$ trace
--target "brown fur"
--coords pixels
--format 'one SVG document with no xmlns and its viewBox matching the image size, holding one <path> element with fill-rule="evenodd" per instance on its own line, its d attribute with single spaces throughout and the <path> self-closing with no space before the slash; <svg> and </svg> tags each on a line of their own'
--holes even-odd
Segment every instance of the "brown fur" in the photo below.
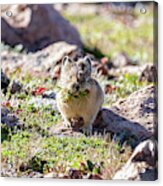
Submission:
<svg viewBox="0 0 163 186">
<path fill-rule="evenodd" d="M 95 79 L 91 78 L 91 74 L 90 69 L 86 69 L 91 67 L 91 63 L 90 62 L 89 63 L 87 58 L 82 60 L 85 66 L 84 70 L 78 68 L 78 63 L 73 62 L 71 59 L 67 58 L 65 62 L 63 59 L 63 64 L 62 68 L 61 77 L 60 84 L 62 89 L 57 95 L 57 105 L 66 124 L 72 127 L 71 122 L 71 121 L 79 118 L 83 120 L 83 121 L 82 125 L 78 128 L 81 128 L 87 131 L 92 131 L 92 125 L 103 103 L 104 99 L 104 95 L 102 90 L 99 84 Z M 63 98 L 66 91 L 67 91 L 71 92 L 74 96 L 73 98 L 68 101 L 63 101 Z M 77 96 L 79 91 L 87 91 L 87 94 L 77 99 L 75 96 L 76 94 Z M 78 77 L 78 73 L 79 69 L 82 75 Z M 81 65 L 82 61 L 80 60 L 79 64 Z M 82 73 L 86 73 L 84 77 Z"/>
</svg>

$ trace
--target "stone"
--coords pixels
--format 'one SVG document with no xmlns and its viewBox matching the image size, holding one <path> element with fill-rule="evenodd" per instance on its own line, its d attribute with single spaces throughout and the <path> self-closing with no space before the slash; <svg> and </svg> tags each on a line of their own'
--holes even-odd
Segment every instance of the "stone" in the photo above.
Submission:
<svg viewBox="0 0 163 186">
<path fill-rule="evenodd" d="M 99 113 L 93 125 L 95 131 L 107 131 L 114 134 L 118 135 L 122 138 L 128 138 L 133 137 L 135 138 L 135 142 L 133 145 L 133 147 L 142 141 L 149 138 L 153 136 L 153 137 L 157 139 L 157 104 L 156 91 L 156 87 L 152 85 L 150 85 L 135 92 L 125 99 L 118 102 L 110 108 L 103 108 Z"/>
<path fill-rule="evenodd" d="M 142 71 L 140 75 L 139 81 L 155 82 L 157 82 L 157 70 L 155 65 L 151 64 L 146 64 L 148 65 L 145 65 L 143 69 L 142 70 Z"/>
<path fill-rule="evenodd" d="M 11 86 L 10 90 L 11 94 L 15 94 L 16 92 L 20 92 L 22 90 L 23 86 L 19 81 L 15 80 L 14 80 L 11 85 Z"/>
<path fill-rule="evenodd" d="M 55 99 L 56 97 L 56 93 L 52 91 L 48 90 L 50 91 L 44 91 L 42 97 L 44 98 Z"/>
<path fill-rule="evenodd" d="M 3 107 L 1 109 L 1 123 L 6 125 L 8 127 L 13 127 L 18 125 L 19 121 L 19 120 L 15 114 L 11 113 L 10 112 L 7 108 Z"/>
<path fill-rule="evenodd" d="M 118 102 L 112 109 L 113 111 L 129 120 L 133 122 L 137 122 L 138 123 L 142 126 L 150 133 L 156 137 L 157 137 L 157 129 L 158 125 L 157 118 L 158 107 L 157 98 L 157 87 L 153 85 L 149 85 L 149 86 L 143 88 L 133 93 L 125 99 Z"/>
<path fill-rule="evenodd" d="M 68 21 L 63 18 L 57 10 L 55 10 L 53 6 L 49 4 L 29 5 L 5 5 L 1 7 L 2 13 L 2 17 L 1 21 L 2 31 L 1 29 L 2 37 L 2 41 L 12 46 L 16 45 L 21 43 L 28 51 L 36 51 L 41 49 L 53 43 L 60 41 L 64 41 L 70 44 L 74 44 L 82 48 L 82 43 L 78 32 L 75 27 L 71 25 Z M 14 12 L 14 15 L 10 17 L 6 16 L 6 11 Z"/>
<path fill-rule="evenodd" d="M 44 178 L 57 178 L 57 175 L 53 172 L 51 172 L 46 174 L 45 173 Z"/>
<path fill-rule="evenodd" d="M 144 141 L 137 146 L 134 151 L 130 158 L 124 166 L 114 175 L 112 179 L 115 180 L 135 180 L 148 181 L 152 181 L 156 180 L 158 176 L 157 163 L 157 145 L 155 141 L 153 140 L 148 140 Z"/>
<path fill-rule="evenodd" d="M 113 58 L 112 56 L 112 63 L 114 67 L 118 68 L 126 66 L 133 63 L 132 62 L 132 61 L 129 57 L 125 52 L 123 52 L 119 53 L 114 54 Z"/>
<path fill-rule="evenodd" d="M 59 69 L 57 71 L 56 67 L 59 66 L 58 68 L 60 68 L 60 66 L 62 59 L 65 55 L 73 55 L 71 54 L 79 49 L 76 45 L 72 45 L 68 44 L 65 42 L 57 42 L 41 50 L 34 53 L 29 53 L 28 55 L 23 53 L 18 54 L 14 52 L 10 51 L 3 51 L 1 54 L 1 60 L 2 68 L 6 71 L 8 70 L 10 74 L 12 72 L 20 69 L 22 75 L 28 71 L 32 75 L 36 77 L 43 76 L 47 77 L 56 75 L 56 70 L 58 74 L 57 78 L 58 78 L 60 74 Z M 74 55 L 77 56 L 76 52 Z"/>
<path fill-rule="evenodd" d="M 10 112 L 7 108 L 3 107 L 1 109 L 1 122 L 4 123 L 3 118 L 7 116 Z"/>
</svg>

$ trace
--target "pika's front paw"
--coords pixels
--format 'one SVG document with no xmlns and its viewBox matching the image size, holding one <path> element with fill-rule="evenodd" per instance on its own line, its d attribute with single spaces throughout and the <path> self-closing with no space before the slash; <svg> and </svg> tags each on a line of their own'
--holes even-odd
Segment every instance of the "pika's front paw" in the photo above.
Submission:
<svg viewBox="0 0 163 186">
<path fill-rule="evenodd" d="M 71 123 L 67 121 L 64 121 L 64 126 L 68 128 L 71 128 Z"/>
<path fill-rule="evenodd" d="M 85 128 L 86 127 L 81 128 L 83 133 L 87 136 L 88 136 L 92 135 L 93 131 L 93 129 L 92 125 L 89 125 L 89 126 Z"/>
<path fill-rule="evenodd" d="M 77 117 L 79 118 L 71 118 L 71 125 L 72 129 L 77 130 L 78 130 L 84 125 L 84 121 L 82 117 Z"/>
</svg>

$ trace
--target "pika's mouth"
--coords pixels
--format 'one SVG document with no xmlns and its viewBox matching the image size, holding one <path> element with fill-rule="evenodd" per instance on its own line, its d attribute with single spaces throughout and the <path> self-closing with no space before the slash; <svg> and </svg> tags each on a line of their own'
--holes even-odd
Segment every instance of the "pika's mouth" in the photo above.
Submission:
<svg viewBox="0 0 163 186">
<path fill-rule="evenodd" d="M 83 90 L 81 90 L 70 92 L 69 91 L 69 95 L 70 95 L 75 98 L 78 98 L 83 97 L 89 94 L 90 91 L 87 89 Z"/>
</svg>

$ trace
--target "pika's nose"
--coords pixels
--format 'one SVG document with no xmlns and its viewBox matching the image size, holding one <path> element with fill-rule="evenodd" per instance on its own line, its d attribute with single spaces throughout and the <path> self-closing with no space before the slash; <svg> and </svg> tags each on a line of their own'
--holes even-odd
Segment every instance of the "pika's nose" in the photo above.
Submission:
<svg viewBox="0 0 163 186">
<path fill-rule="evenodd" d="M 78 74 L 79 78 L 84 76 L 84 73 L 81 71 L 79 71 Z"/>
</svg>

